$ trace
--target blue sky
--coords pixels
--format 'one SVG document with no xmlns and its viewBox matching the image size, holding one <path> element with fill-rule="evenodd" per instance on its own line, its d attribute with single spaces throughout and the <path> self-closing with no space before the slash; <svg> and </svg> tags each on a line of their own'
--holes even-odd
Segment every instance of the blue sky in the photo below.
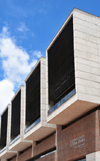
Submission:
<svg viewBox="0 0 100 161">
<path fill-rule="evenodd" d="M 45 52 L 47 47 L 50 43 L 64 22 L 74 7 L 90 13 L 96 15 L 100 17 L 100 0 L 4 0 L 0 0 L 0 114 L 10 101 L 21 85 L 24 84 L 24 80 L 36 63 L 40 56 L 45 56 Z"/>
</svg>

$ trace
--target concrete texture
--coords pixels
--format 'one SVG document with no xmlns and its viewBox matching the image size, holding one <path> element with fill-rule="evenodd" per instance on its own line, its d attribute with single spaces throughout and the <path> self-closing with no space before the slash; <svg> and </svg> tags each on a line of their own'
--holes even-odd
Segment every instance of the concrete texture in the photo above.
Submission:
<svg viewBox="0 0 100 161">
<path fill-rule="evenodd" d="M 64 125 L 81 116 L 90 110 L 94 108 L 100 104 L 100 18 L 77 9 L 74 9 L 69 16 L 55 37 L 48 47 L 46 53 L 47 51 L 46 60 L 47 69 L 46 72 L 46 82 L 47 96 L 46 94 L 47 114 L 50 107 L 48 97 L 48 51 L 49 49 L 53 44 L 71 17 L 72 15 L 73 17 L 73 32 L 74 38 L 73 36 L 74 42 L 74 56 L 75 76 L 75 88 L 76 92 L 74 96 L 73 96 L 65 102 L 59 107 L 49 115 L 47 115 L 47 122 L 50 123 Z"/>
<path fill-rule="evenodd" d="M 47 122 L 46 107 L 46 59 L 42 57 L 41 57 L 39 61 L 38 61 L 36 65 L 33 69 L 28 76 L 25 81 L 27 80 L 34 71 L 36 67 L 39 63 L 41 64 L 40 73 L 41 74 L 40 77 L 41 81 L 40 79 L 40 100 L 41 98 L 40 103 L 41 101 L 40 106 L 40 122 L 38 123 L 34 126 L 27 132 L 25 133 L 24 137 L 25 141 L 26 139 L 31 140 L 37 141 L 47 136 L 53 132 L 56 131 L 56 126 L 52 124 L 48 124 Z"/>
</svg>

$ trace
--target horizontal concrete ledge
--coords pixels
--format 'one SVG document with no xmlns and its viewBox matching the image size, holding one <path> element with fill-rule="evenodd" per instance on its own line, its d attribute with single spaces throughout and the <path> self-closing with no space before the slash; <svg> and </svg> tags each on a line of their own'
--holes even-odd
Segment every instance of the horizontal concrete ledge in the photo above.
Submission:
<svg viewBox="0 0 100 161">
<path fill-rule="evenodd" d="M 36 128 L 33 128 L 24 135 L 24 139 L 27 140 L 31 140 L 38 141 L 46 137 L 54 132 L 55 132 L 55 128 L 53 127 L 47 127 L 45 124 L 44 126 L 40 123 L 39 123 Z"/>
<path fill-rule="evenodd" d="M 69 93 L 62 99 L 54 106 L 49 110 L 48 111 L 48 115 L 49 115 L 56 109 L 60 106 L 66 101 L 73 96 L 76 92 L 76 90 L 74 89 Z"/>
<path fill-rule="evenodd" d="M 17 152 L 15 151 L 6 151 L 6 150 L 1 154 L 0 155 L 0 159 L 6 159 L 4 158 L 8 159 L 11 158 L 16 155 L 17 155 Z"/>
<path fill-rule="evenodd" d="M 6 146 L 4 147 L 0 150 L 0 154 L 1 153 L 5 150 L 6 150 L 7 147 Z"/>
<path fill-rule="evenodd" d="M 55 124 L 64 125 L 68 124 L 78 118 L 85 114 L 99 105 L 99 104 L 94 103 L 85 101 L 77 100 L 77 97 L 76 100 L 73 98 L 73 102 L 72 100 L 68 105 L 68 102 L 66 102 L 59 107 L 60 108 L 55 110 L 57 111 L 55 111 L 50 115 L 48 117 L 48 123 Z"/>
<path fill-rule="evenodd" d="M 32 145 L 32 141 L 28 140 L 24 140 L 20 141 L 21 140 L 18 140 L 13 144 L 9 147 L 10 152 L 11 151 L 22 151 L 27 148 L 31 146 Z"/>
<path fill-rule="evenodd" d="M 40 118 L 38 119 L 26 129 L 25 130 L 24 132 L 26 133 L 36 125 L 42 120 Z"/>
</svg>

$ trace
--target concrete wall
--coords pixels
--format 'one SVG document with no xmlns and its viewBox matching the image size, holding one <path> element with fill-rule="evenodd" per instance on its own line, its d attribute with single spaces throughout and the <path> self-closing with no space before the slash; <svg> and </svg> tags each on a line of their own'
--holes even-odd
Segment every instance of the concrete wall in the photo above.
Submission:
<svg viewBox="0 0 100 161">
<path fill-rule="evenodd" d="M 48 123 L 47 125 L 47 111 L 46 107 L 47 103 L 47 94 L 46 79 L 46 69 L 47 71 L 46 64 L 46 58 L 41 57 L 41 79 L 40 83 L 41 81 L 40 88 L 41 102 L 40 100 L 41 104 L 40 103 L 41 114 L 41 120 L 42 126 L 44 126 L 45 128 L 45 126 L 49 128 L 49 127 L 55 129 L 52 131 L 57 131 L 55 130 L 56 126 L 54 124 L 50 124 Z"/>
<path fill-rule="evenodd" d="M 74 51 L 74 55 L 75 75 L 75 87 L 76 93 L 71 97 L 55 110 L 47 116 L 47 119 L 48 123 L 51 123 L 63 125 L 68 123 L 77 118 L 99 105 L 100 105 L 100 98 L 99 100 L 100 94 L 100 18 L 85 12 L 81 11 L 77 9 L 74 9 L 65 22 L 47 49 L 47 53 L 46 57 L 47 61 L 46 78 L 47 98 L 46 96 L 47 111 L 47 113 L 50 108 L 48 97 L 48 50 L 52 45 L 66 25 L 72 15 L 73 17 L 73 27 Z"/>
<path fill-rule="evenodd" d="M 25 87 L 23 86 L 21 86 L 21 110 L 20 121 L 21 119 L 20 126 L 20 138 L 23 139 L 24 137 L 25 121 Z"/>
<path fill-rule="evenodd" d="M 86 157 L 86 161 L 100 161 L 100 151 L 96 152 L 95 152 L 87 155 Z"/>
<path fill-rule="evenodd" d="M 9 150 L 10 137 L 11 124 L 11 105 L 9 103 L 8 108 L 8 115 L 7 128 L 7 150 Z"/>
<path fill-rule="evenodd" d="M 40 85 L 40 97 L 41 101 L 40 102 L 41 116 L 41 121 L 45 123 L 46 121 L 46 59 L 45 58 L 41 58 L 41 63 L 40 74 L 41 72 L 40 80 L 41 78 Z"/>
<path fill-rule="evenodd" d="M 74 48 L 75 66 L 75 72 L 76 90 L 79 99 L 84 100 L 95 103 L 99 103 L 100 105 L 100 98 L 99 100 L 100 92 L 100 18 L 90 14 L 83 12 L 79 10 L 74 9 L 73 14 L 74 33 Z"/>
<path fill-rule="evenodd" d="M 32 140 L 36 141 L 40 140 L 45 137 L 49 135 L 55 131 L 56 131 L 56 126 L 52 124 L 48 124 L 47 122 L 47 118 L 46 103 L 46 58 L 42 57 L 41 57 L 39 61 L 38 61 L 36 65 L 30 73 L 26 79 L 27 82 L 27 80 L 34 71 L 38 64 L 40 63 L 40 122 L 39 122 L 34 126 L 32 128 L 28 127 L 31 128 L 25 133 L 24 138 L 28 140 Z M 26 82 L 25 84 L 25 89 L 26 87 Z M 41 132 L 41 136 L 40 134 Z M 26 93 L 26 90 L 25 91 Z M 25 111 L 26 113 L 26 110 Z"/>
</svg>

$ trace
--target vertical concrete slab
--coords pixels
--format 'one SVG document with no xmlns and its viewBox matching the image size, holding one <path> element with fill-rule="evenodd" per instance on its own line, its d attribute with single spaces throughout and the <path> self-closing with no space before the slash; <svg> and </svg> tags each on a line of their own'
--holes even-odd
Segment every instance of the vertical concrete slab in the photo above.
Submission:
<svg viewBox="0 0 100 161">
<path fill-rule="evenodd" d="M 74 29 L 73 27 L 74 33 L 74 52 L 75 68 L 75 72 L 76 90 L 77 95 L 78 93 L 78 98 L 81 100 L 83 100 L 95 103 L 100 103 L 99 99 L 100 93 L 100 51 L 100 17 L 95 16 L 85 12 L 81 11 L 77 9 L 74 9 L 73 12 L 73 21 Z"/>
<path fill-rule="evenodd" d="M 24 86 L 21 86 L 21 110 L 20 121 L 21 119 L 20 126 L 20 138 L 23 139 L 24 137 L 25 121 L 25 90 Z"/>
<path fill-rule="evenodd" d="M 96 152 L 89 154 L 86 155 L 86 161 L 100 161 L 100 151 L 99 151 L 97 152 Z"/>
<path fill-rule="evenodd" d="M 84 114 L 90 110 L 94 108 L 100 104 L 100 17 L 95 16 L 77 9 L 74 9 L 69 16 L 58 32 L 55 37 L 50 44 L 47 49 L 46 62 L 47 69 L 46 72 L 46 87 L 47 93 L 46 98 L 47 102 L 46 103 L 47 113 L 50 108 L 50 106 L 48 100 L 48 51 L 49 49 L 54 43 L 64 28 L 71 17 L 73 17 L 73 29 L 74 49 L 74 56 L 75 76 L 75 92 L 73 96 L 62 104 L 58 103 L 57 108 L 54 105 L 51 109 L 51 113 L 47 116 L 47 122 L 49 123 L 62 124 L 66 124 L 68 123 L 67 119 L 68 117 L 71 118 L 70 121 L 75 119 Z M 75 115 L 75 112 L 73 117 L 71 111 L 77 112 L 76 113 Z M 83 102 L 85 105 L 85 109 L 83 109 Z M 68 116 L 66 119 L 66 115 L 68 115 Z"/>
<path fill-rule="evenodd" d="M 49 105 L 50 107 L 49 102 L 49 96 L 48 91 L 49 93 L 48 84 L 48 53 L 46 49 L 46 108 L 47 118 L 48 116 L 48 110 L 50 109 Z"/>
<path fill-rule="evenodd" d="M 41 78 L 40 85 L 40 96 L 41 102 L 40 100 L 41 104 L 40 102 L 41 116 L 41 121 L 46 121 L 46 62 L 45 58 L 41 57 L 41 63 L 40 67 L 41 65 L 40 72 L 41 73 L 40 80 Z"/>
<path fill-rule="evenodd" d="M 27 129 L 25 124 L 25 129 L 26 127 L 25 131 L 25 135 L 24 136 L 25 140 L 27 139 L 35 141 L 41 140 L 44 137 L 49 135 L 55 131 L 56 126 L 52 124 L 48 124 L 47 121 L 47 114 L 46 105 L 47 99 L 46 94 L 47 96 L 46 89 L 46 58 L 42 57 L 41 57 L 39 61 L 38 61 L 36 65 L 27 77 L 25 81 L 25 98 L 26 96 L 26 82 L 31 75 L 34 71 L 40 62 L 40 121 L 38 122 L 33 122 Z M 26 109 L 26 102 L 25 103 L 25 111 Z M 26 100 L 26 98 L 24 99 Z M 41 136 L 40 134 L 41 132 Z M 26 111 L 25 112 L 26 114 Z M 25 119 L 26 121 L 26 118 Z"/>
<path fill-rule="evenodd" d="M 61 160 L 60 155 L 59 151 L 60 153 L 60 144 L 61 136 L 62 126 L 60 125 L 56 125 L 56 138 L 55 136 L 56 148 L 55 157 L 55 161 L 60 161 Z"/>
<path fill-rule="evenodd" d="M 11 106 L 12 105 L 8 104 L 8 119 L 7 123 L 8 121 L 7 126 L 7 152 L 9 149 L 10 138 L 11 124 Z"/>
</svg>

